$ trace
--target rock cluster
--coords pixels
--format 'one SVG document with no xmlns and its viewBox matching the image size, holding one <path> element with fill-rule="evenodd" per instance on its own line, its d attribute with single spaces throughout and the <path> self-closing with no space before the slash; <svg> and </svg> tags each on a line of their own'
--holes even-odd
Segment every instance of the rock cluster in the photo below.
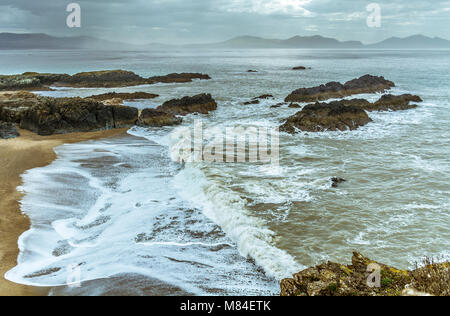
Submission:
<svg viewBox="0 0 450 316">
<path fill-rule="evenodd" d="M 336 131 L 356 130 L 358 128 L 367 124 L 372 121 L 364 110 L 358 107 L 352 106 L 347 106 L 341 103 L 338 102 L 330 104 L 319 103 L 305 106 L 302 110 L 291 117 L 280 127 L 280 131 L 294 134 L 297 130 L 311 132 Z"/>
<path fill-rule="evenodd" d="M 310 88 L 301 88 L 294 91 L 284 100 L 287 102 L 312 102 L 321 101 L 333 98 L 341 98 L 356 94 L 368 93 L 385 92 L 396 85 L 392 82 L 387 80 L 383 77 L 379 77 L 370 75 L 366 75 L 356 79 L 349 81 L 344 84 L 337 82 L 330 82 L 326 84 Z"/>
<path fill-rule="evenodd" d="M 154 95 L 144 93 L 122 94 L 107 94 L 85 98 L 55 98 L 38 96 L 25 91 L 10 93 L 0 94 L 0 121 L 19 124 L 21 128 L 29 130 L 41 135 L 61 134 L 75 132 L 84 132 L 115 128 L 130 127 L 136 124 L 143 126 L 169 126 L 179 124 L 183 121 L 176 115 L 185 115 L 193 113 L 200 113 L 205 114 L 217 109 L 217 104 L 210 94 L 204 94 L 168 101 L 156 109 L 144 109 L 140 114 L 137 108 L 119 105 L 106 104 L 99 101 L 107 98 L 107 101 L 122 100 L 121 98 L 134 98 L 153 97 Z M 112 99 L 108 97 L 118 97 Z"/>
<path fill-rule="evenodd" d="M 359 253 L 354 252 L 351 265 L 346 265 L 330 262 L 309 268 L 294 275 L 293 278 L 281 280 L 281 296 L 390 296 L 417 295 L 421 293 L 424 295 L 441 295 L 445 296 L 450 294 L 450 263 L 431 263 L 412 271 L 401 270 L 376 262 L 365 257 Z M 377 276 L 372 274 L 374 271 L 372 267 L 379 267 L 379 285 L 377 280 Z"/>
<path fill-rule="evenodd" d="M 146 84 L 165 83 L 180 83 L 189 82 L 194 79 L 207 80 L 211 79 L 208 75 L 195 73 L 185 73 L 177 74 L 175 73 L 164 76 L 157 76 L 149 78 L 144 78 L 130 71 L 120 70 L 107 70 L 103 71 L 84 72 L 73 75 L 63 74 L 45 74 L 30 72 L 25 73 L 20 75 L 0 76 L 0 90 L 48 90 L 50 86 L 77 87 L 82 88 L 86 87 L 95 88 L 107 88 L 133 86 Z"/>
</svg>

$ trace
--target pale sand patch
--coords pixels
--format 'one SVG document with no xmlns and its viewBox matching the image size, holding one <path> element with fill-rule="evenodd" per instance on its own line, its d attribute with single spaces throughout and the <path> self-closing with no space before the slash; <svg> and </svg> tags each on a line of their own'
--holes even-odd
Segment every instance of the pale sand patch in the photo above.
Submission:
<svg viewBox="0 0 450 316">
<path fill-rule="evenodd" d="M 0 140 L 0 295 L 5 296 L 16 296 L 47 295 L 48 289 L 20 285 L 7 281 L 3 275 L 17 264 L 18 248 L 18 239 L 21 234 L 29 229 L 30 223 L 28 218 L 21 213 L 19 202 L 23 196 L 16 189 L 21 183 L 21 176 L 26 170 L 45 166 L 51 163 L 56 157 L 53 148 L 66 143 L 72 143 L 115 136 L 126 133 L 127 129 L 117 129 L 104 131 L 85 133 L 76 133 L 43 137 L 24 130 L 19 130 L 21 135 L 19 138 L 7 140 Z"/>
</svg>

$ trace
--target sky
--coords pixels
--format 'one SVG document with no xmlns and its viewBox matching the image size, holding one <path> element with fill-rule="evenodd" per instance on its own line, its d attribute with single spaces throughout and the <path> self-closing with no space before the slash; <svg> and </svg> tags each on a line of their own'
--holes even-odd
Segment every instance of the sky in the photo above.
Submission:
<svg viewBox="0 0 450 316">
<path fill-rule="evenodd" d="M 450 1 L 430 0 L 377 0 L 221 0 L 95 0 L 0 0 L 0 32 L 29 33 L 45 33 L 58 36 L 72 36 L 87 35 L 115 41 L 120 41 L 139 44 L 157 42 L 170 44 L 205 43 L 223 41 L 237 36 L 246 35 L 284 39 L 297 35 L 305 36 L 316 35 L 331 37 L 341 40 L 359 40 L 365 43 L 377 42 L 392 36 L 404 37 L 417 34 L 450 39 Z M 66 23 L 67 16 L 66 7 L 74 1 L 81 6 L 81 28 L 69 28 Z M 381 27 L 369 27 L 366 20 L 371 13 L 366 10 L 370 3 L 377 3 L 381 10 Z"/>
</svg>

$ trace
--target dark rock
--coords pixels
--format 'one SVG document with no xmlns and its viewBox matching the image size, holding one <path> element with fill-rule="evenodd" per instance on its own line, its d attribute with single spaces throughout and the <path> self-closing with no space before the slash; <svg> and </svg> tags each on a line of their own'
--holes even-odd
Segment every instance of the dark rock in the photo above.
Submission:
<svg viewBox="0 0 450 316">
<path fill-rule="evenodd" d="M 253 70 L 249 70 L 246 72 L 251 73 L 256 73 L 259 71 Z"/>
<path fill-rule="evenodd" d="M 285 103 L 277 103 L 279 104 L 272 105 L 271 108 L 278 108 L 282 107 Z"/>
<path fill-rule="evenodd" d="M 384 77 L 379 77 L 368 75 L 366 75 L 356 79 L 349 81 L 344 84 L 337 82 L 330 82 L 324 85 L 308 88 L 302 88 L 294 91 L 286 98 L 285 102 L 313 102 L 325 100 L 332 98 L 341 98 L 355 94 L 370 93 L 383 92 L 390 89 L 396 85 L 392 82 L 384 79 Z"/>
<path fill-rule="evenodd" d="M 252 105 L 259 104 L 260 102 L 260 100 L 256 99 L 254 99 L 250 101 L 244 103 L 244 105 Z"/>
<path fill-rule="evenodd" d="M 291 104 L 287 107 L 292 108 L 301 108 L 301 106 L 299 104 L 295 103 L 289 103 Z"/>
<path fill-rule="evenodd" d="M 97 95 L 93 95 L 86 98 L 87 99 L 91 99 L 99 101 L 107 101 L 113 99 L 120 99 L 123 101 L 131 101 L 145 99 L 151 99 L 159 97 L 159 96 L 160 95 L 143 92 L 126 93 L 122 93 L 110 92 L 112 93 L 108 93 Z"/>
<path fill-rule="evenodd" d="M 412 109 L 418 106 L 414 104 L 410 104 L 410 102 L 422 102 L 422 100 L 419 96 L 408 94 L 400 95 L 396 96 L 389 94 L 382 96 L 379 100 L 374 103 L 372 103 L 364 99 L 355 99 L 335 101 L 327 103 L 320 103 L 323 104 L 342 104 L 346 106 L 354 106 L 362 109 L 368 111 L 395 111 Z"/>
<path fill-rule="evenodd" d="M 337 188 L 339 185 L 340 184 L 345 182 L 348 181 L 342 178 L 334 177 L 332 179 L 331 177 L 332 186 L 333 188 Z"/>
<path fill-rule="evenodd" d="M 429 264 L 422 268 L 411 271 L 400 270 L 369 259 L 356 252 L 353 255 L 351 265 L 346 265 L 330 262 L 306 269 L 296 274 L 291 278 L 282 280 L 280 285 L 281 289 L 281 296 L 396 296 L 409 295 L 405 289 L 415 289 L 435 295 L 440 295 L 444 296 L 449 295 L 450 291 L 449 281 L 450 277 L 450 263 Z M 368 270 L 370 264 L 376 264 L 380 269 L 380 286 L 369 287 L 367 283 L 370 273 Z"/>
<path fill-rule="evenodd" d="M 410 104 L 410 102 L 424 102 L 419 96 L 415 95 L 407 94 L 395 96 L 395 95 L 388 94 L 382 96 L 379 100 L 374 103 L 367 106 L 364 109 L 368 111 L 389 111 L 389 110 L 393 111 L 406 110 L 418 107 L 416 104 Z"/>
<path fill-rule="evenodd" d="M 163 76 L 157 76 L 148 78 L 147 81 L 148 84 L 161 83 L 181 83 L 192 82 L 194 78 L 195 79 L 204 80 L 210 80 L 211 78 L 210 76 L 206 74 L 194 73 L 173 73 Z"/>
<path fill-rule="evenodd" d="M 78 98 L 50 98 L 46 97 L 39 100 L 38 104 L 31 106 L 24 114 L 20 124 L 21 128 L 26 129 L 45 136 L 55 134 L 61 134 L 75 132 L 85 132 L 122 127 L 128 127 L 134 125 L 138 118 L 138 110 L 130 107 L 114 106 L 106 106 L 99 102 L 93 100 Z"/>
<path fill-rule="evenodd" d="M 192 97 L 184 97 L 180 99 L 176 99 L 169 101 L 165 102 L 164 104 L 156 109 L 163 112 L 171 113 L 177 115 L 185 115 L 193 113 L 207 114 L 211 111 L 217 110 L 217 104 L 210 94 L 200 94 Z"/>
<path fill-rule="evenodd" d="M 178 125 L 182 123 L 182 119 L 177 117 L 173 114 L 161 111 L 154 109 L 143 109 L 139 117 L 138 125 L 143 126 L 156 127 L 169 126 Z"/>
<path fill-rule="evenodd" d="M 101 71 L 85 72 L 79 73 L 64 79 L 63 81 L 58 81 L 53 84 L 59 86 L 82 87 L 120 87 L 141 85 L 147 83 L 146 79 L 143 78 L 134 73 L 129 71 L 119 70 L 109 70 L 105 71 Z"/>
<path fill-rule="evenodd" d="M 313 105 L 307 105 L 299 112 L 287 119 L 286 123 L 280 127 L 280 131 L 281 131 L 293 134 L 297 130 L 312 132 L 356 130 L 358 128 L 367 124 L 372 121 L 368 116 L 366 112 L 360 108 L 353 106 L 347 106 L 338 102 L 335 102 L 331 104 L 317 103 Z"/>
<path fill-rule="evenodd" d="M 261 99 L 259 100 L 264 99 L 270 99 L 274 98 L 273 95 L 267 94 L 263 94 L 263 95 L 256 97 L 252 100 L 254 100 Z"/>
<path fill-rule="evenodd" d="M 0 95 L 0 120 L 8 122 L 16 123 L 20 123 L 23 115 L 30 107 L 37 104 L 41 98 L 37 96 L 32 93 L 25 91 L 18 91 L 20 92 L 6 93 Z"/>
<path fill-rule="evenodd" d="M 298 67 L 293 67 L 292 70 L 304 70 L 311 69 L 309 66 L 308 68 L 304 66 L 296 66 Z"/>
<path fill-rule="evenodd" d="M 19 136 L 21 136 L 20 135 L 16 128 L 14 124 L 9 122 L 4 122 L 0 121 L 0 139 L 6 139 L 15 138 Z"/>
<path fill-rule="evenodd" d="M 138 120 L 139 115 L 139 111 L 137 108 L 125 106 L 112 106 L 111 109 L 112 109 L 114 124 L 114 128 L 121 128 L 130 127 L 134 125 L 135 125 Z"/>
<path fill-rule="evenodd" d="M 27 77 L 22 75 L 16 75 L 6 76 L 2 75 L 1 77 L 0 75 L 0 91 L 5 90 L 31 90 L 36 89 L 36 90 L 42 87 L 42 85 L 39 79 L 31 77 Z"/>
</svg>

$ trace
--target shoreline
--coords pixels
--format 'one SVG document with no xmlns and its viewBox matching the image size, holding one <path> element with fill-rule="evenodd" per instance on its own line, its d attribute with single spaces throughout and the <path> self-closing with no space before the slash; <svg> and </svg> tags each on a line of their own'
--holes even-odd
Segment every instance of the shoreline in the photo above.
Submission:
<svg viewBox="0 0 450 316">
<path fill-rule="evenodd" d="M 57 157 L 53 149 L 60 145 L 118 136 L 127 132 L 128 128 L 126 128 L 94 132 L 65 134 L 48 136 L 41 136 L 25 130 L 19 130 L 21 136 L 14 139 L 0 140 L 0 179 L 3 179 L 0 183 L 0 263 L 0 296 L 44 296 L 48 294 L 49 289 L 22 285 L 11 282 L 4 278 L 4 274 L 16 265 L 19 252 L 17 240 L 20 236 L 30 228 L 30 220 L 21 211 L 20 204 L 23 194 L 16 190 L 22 183 L 21 175 L 27 170 L 46 166 L 52 163 Z"/>
</svg>

